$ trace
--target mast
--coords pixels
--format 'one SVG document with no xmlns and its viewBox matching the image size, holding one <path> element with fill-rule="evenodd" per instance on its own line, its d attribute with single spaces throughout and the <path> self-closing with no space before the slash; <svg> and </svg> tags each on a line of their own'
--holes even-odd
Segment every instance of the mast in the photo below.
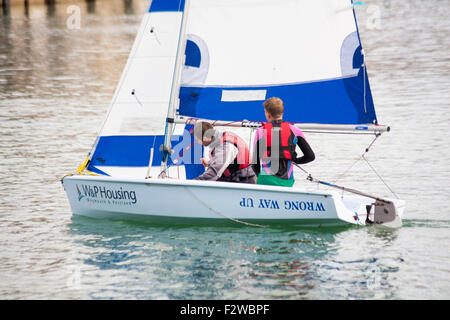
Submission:
<svg viewBox="0 0 450 320">
<path fill-rule="evenodd" d="M 182 67 L 184 63 L 186 42 L 185 32 L 186 28 L 190 0 L 185 0 L 179 39 L 178 42 L 177 54 L 175 64 L 174 74 L 172 82 L 171 94 L 169 104 L 166 122 L 164 142 L 164 145 L 161 145 L 160 151 L 162 152 L 161 171 L 159 177 L 164 178 L 166 177 L 166 173 L 168 160 L 171 153 L 171 138 L 175 123 L 174 121 L 176 112 L 179 105 L 179 96 L 181 72 Z"/>
</svg>

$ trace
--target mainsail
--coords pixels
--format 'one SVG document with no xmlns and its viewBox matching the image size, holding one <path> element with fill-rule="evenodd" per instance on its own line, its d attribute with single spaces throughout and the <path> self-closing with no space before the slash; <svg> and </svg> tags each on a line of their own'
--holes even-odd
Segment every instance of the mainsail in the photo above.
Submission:
<svg viewBox="0 0 450 320">
<path fill-rule="evenodd" d="M 265 121 L 262 103 L 265 99 L 274 96 L 282 98 L 285 103 L 285 120 L 296 123 L 333 124 L 340 125 L 378 124 L 375 112 L 353 7 L 351 0 L 330 0 L 324 1 L 294 0 L 191 0 L 153 0 L 148 11 L 145 15 L 112 102 L 105 122 L 90 154 L 89 170 L 102 173 L 114 168 L 144 168 L 148 166 L 151 148 L 158 151 L 161 144 L 168 145 L 164 138 L 170 137 L 172 147 L 182 142 L 186 145 L 193 143 L 192 138 L 183 137 L 184 126 L 172 124 L 175 114 L 182 117 L 238 121 L 242 120 Z M 181 49 L 185 50 L 180 79 L 175 78 Z M 187 178 L 195 176 L 202 168 L 191 165 L 186 171 Z M 159 167 L 162 158 L 160 152 L 154 152 L 153 165 Z M 173 114 L 166 113 L 173 108 Z"/>
<path fill-rule="evenodd" d="M 366 72 L 352 1 L 342 0 L 313 1 L 308 0 L 191 0 L 186 33 L 187 37 L 186 64 L 189 72 L 182 81 L 179 114 L 184 116 L 207 119 L 265 121 L 261 104 L 265 99 L 273 96 L 282 98 L 286 105 L 284 118 L 290 122 L 332 124 L 376 124 L 377 120 Z"/>
</svg>

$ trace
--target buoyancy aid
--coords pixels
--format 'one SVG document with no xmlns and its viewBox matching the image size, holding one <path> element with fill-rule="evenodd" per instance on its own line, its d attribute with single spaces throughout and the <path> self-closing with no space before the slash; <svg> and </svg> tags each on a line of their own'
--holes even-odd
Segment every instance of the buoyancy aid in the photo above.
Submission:
<svg viewBox="0 0 450 320">
<path fill-rule="evenodd" d="M 227 177 L 231 177 L 236 171 L 241 170 L 249 166 L 251 161 L 250 160 L 250 153 L 246 143 L 240 137 L 235 134 L 231 132 L 224 132 L 221 139 L 221 144 L 228 142 L 233 144 L 238 149 L 238 153 L 236 157 L 233 162 L 227 167 L 223 173 L 223 176 Z M 215 148 L 211 150 L 210 157 L 212 158 L 214 155 Z"/>
<path fill-rule="evenodd" d="M 280 123 L 270 123 L 272 122 L 264 123 L 263 125 L 265 141 L 265 150 L 263 154 L 263 159 L 268 159 L 271 155 L 272 143 L 273 127 L 280 127 L 279 137 L 279 141 L 278 145 L 279 149 L 279 159 L 288 160 L 292 160 L 296 158 L 296 154 L 295 149 L 296 145 L 294 142 L 295 136 L 290 127 L 290 123 L 284 121 Z"/>
</svg>

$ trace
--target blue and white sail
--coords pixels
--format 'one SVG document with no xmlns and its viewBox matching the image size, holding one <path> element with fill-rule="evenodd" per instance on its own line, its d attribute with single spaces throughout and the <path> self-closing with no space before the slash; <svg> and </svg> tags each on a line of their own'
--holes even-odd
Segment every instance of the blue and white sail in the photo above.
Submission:
<svg viewBox="0 0 450 320">
<path fill-rule="evenodd" d="M 274 96 L 282 98 L 285 103 L 285 120 L 296 123 L 333 124 L 377 124 L 377 120 L 361 48 L 357 25 L 351 0 L 330 0 L 324 1 L 292 0 L 153 0 L 144 16 L 131 52 L 109 109 L 108 115 L 91 152 L 88 169 L 95 172 L 129 176 L 142 176 L 148 166 L 151 149 L 155 150 L 152 161 L 153 166 L 160 166 L 162 157 L 159 148 L 169 136 L 171 147 L 179 152 L 193 142 L 192 136 L 187 137 L 183 125 L 168 124 L 176 115 L 187 117 L 229 121 L 265 121 L 262 103 L 265 99 Z M 187 179 L 196 176 L 203 168 L 192 165 L 186 171 Z M 191 164 L 199 157 L 198 153 L 191 153 Z M 180 47 L 186 53 L 180 64 Z"/>
<path fill-rule="evenodd" d="M 184 1 L 155 0 L 151 4 L 149 10 L 145 13 L 137 35 L 112 101 L 105 121 L 91 153 L 88 169 L 94 172 L 110 174 L 116 176 L 131 176 L 144 177 L 150 158 L 150 149 L 154 149 L 152 165 L 159 166 L 161 162 L 160 146 L 164 143 L 164 129 L 174 76 L 178 44 L 181 36 L 181 24 L 183 15 Z M 173 146 L 182 143 L 185 148 L 192 140 L 191 136 L 186 137 L 184 126 L 179 125 L 175 128 L 171 138 Z M 188 178 L 198 175 L 197 169 L 192 166 L 185 172 Z M 184 175 L 184 166 L 180 166 Z"/>
<path fill-rule="evenodd" d="M 207 119 L 265 121 L 262 103 L 265 99 L 274 96 L 282 98 L 285 103 L 285 117 L 289 122 L 332 124 L 376 124 L 377 120 L 364 63 L 357 25 L 351 0 L 333 0 L 321 1 L 299 0 L 286 1 L 272 0 L 193 0 L 190 5 L 187 29 L 186 71 L 181 84 L 179 115 Z"/>
</svg>

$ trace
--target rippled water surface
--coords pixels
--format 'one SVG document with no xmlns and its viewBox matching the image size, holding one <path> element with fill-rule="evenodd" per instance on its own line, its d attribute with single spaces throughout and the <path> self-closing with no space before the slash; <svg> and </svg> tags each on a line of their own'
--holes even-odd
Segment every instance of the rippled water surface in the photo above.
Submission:
<svg viewBox="0 0 450 320">
<path fill-rule="evenodd" d="M 121 221 L 98 220 L 73 216 L 59 179 L 63 175 L 74 171 L 87 154 L 97 134 L 129 53 L 143 13 L 148 5 L 146 0 L 79 2 L 81 10 L 81 29 L 67 29 L 68 4 L 18 6 L 3 10 L 0 20 L 0 298 L 9 299 L 450 299 L 449 209 L 450 149 L 448 133 L 450 91 L 449 87 L 450 5 L 449 1 L 367 1 L 356 9 L 379 123 L 392 125 L 392 131 L 383 135 L 366 155 L 372 165 L 397 195 L 407 201 L 403 227 L 397 230 L 349 227 L 336 229 L 262 229 L 240 226 L 234 228 L 176 227 Z M 342 184 L 384 196 L 393 196 L 386 186 L 366 164 L 360 161 L 344 176 L 340 176 L 364 151 L 373 137 L 309 134 L 308 139 L 317 154 L 317 160 L 306 167 L 316 176 L 338 181 Z M 310 188 L 299 171 L 296 183 Z"/>
</svg>

